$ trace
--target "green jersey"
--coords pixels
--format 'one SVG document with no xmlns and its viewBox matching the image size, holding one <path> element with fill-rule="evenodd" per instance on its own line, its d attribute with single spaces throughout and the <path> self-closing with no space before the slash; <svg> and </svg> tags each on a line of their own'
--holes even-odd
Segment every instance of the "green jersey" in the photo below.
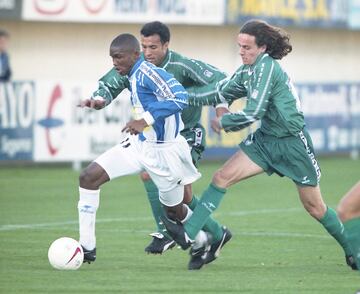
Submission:
<svg viewBox="0 0 360 294">
<path fill-rule="evenodd" d="M 242 65 L 229 80 L 223 83 L 219 88 L 219 98 L 230 103 L 236 99 L 246 96 L 247 102 L 245 108 L 241 111 L 234 113 L 224 114 L 221 120 L 221 125 L 226 132 L 240 130 L 252 124 L 254 121 L 261 120 L 260 130 L 265 134 L 277 137 L 285 137 L 298 134 L 303 128 L 305 124 L 303 115 L 300 109 L 300 103 L 295 90 L 288 76 L 283 70 L 278 62 L 271 57 L 266 53 L 258 56 L 254 64 L 250 65 Z"/>
<path fill-rule="evenodd" d="M 188 92 L 189 96 L 189 106 L 182 111 L 182 121 L 183 119 L 185 129 L 195 127 L 200 120 L 202 105 L 214 104 L 217 91 L 216 86 L 218 82 L 226 77 L 225 73 L 214 67 L 206 63 L 185 57 L 169 49 L 164 60 L 159 66 L 163 68 L 170 73 L 174 75 L 175 79 L 181 83 Z M 128 77 L 119 75 L 114 68 L 99 80 L 99 89 L 93 93 L 92 97 L 100 96 L 106 99 L 106 104 L 109 104 L 114 99 L 126 88 L 130 88 Z M 197 99 L 201 99 L 202 103 L 197 103 Z"/>
</svg>

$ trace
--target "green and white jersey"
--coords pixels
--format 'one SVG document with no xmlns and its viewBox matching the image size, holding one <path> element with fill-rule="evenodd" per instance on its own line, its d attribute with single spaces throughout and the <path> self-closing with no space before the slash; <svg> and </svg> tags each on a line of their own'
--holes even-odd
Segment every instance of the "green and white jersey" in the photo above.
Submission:
<svg viewBox="0 0 360 294">
<path fill-rule="evenodd" d="M 163 68 L 170 73 L 182 84 L 189 94 L 189 106 L 182 111 L 182 119 L 184 123 L 184 128 L 192 128 L 200 121 L 202 105 L 212 105 L 216 104 L 217 98 L 217 90 L 216 86 L 218 82 L 226 78 L 225 73 L 214 67 L 206 63 L 185 57 L 169 49 L 163 62 L 158 66 Z M 99 88 L 93 93 L 92 97 L 100 96 L 106 99 L 106 104 L 109 104 L 114 99 L 126 88 L 130 88 L 128 77 L 119 75 L 115 69 L 111 69 L 108 73 L 99 80 Z M 201 103 L 196 101 L 201 98 Z"/>
<path fill-rule="evenodd" d="M 265 134 L 277 137 L 284 137 L 292 135 L 296 135 L 302 130 L 305 125 L 303 115 L 300 109 L 300 104 L 299 99 L 293 85 L 288 76 L 283 70 L 278 62 L 266 53 L 259 55 L 253 65 L 242 65 L 229 80 L 223 83 L 219 88 L 219 98 L 230 103 L 235 100 L 245 96 L 247 101 L 245 108 L 241 111 L 234 113 L 224 114 L 221 120 L 221 124 L 226 132 L 240 130 L 248 126 L 257 120 L 261 120 L 260 130 Z"/>
</svg>

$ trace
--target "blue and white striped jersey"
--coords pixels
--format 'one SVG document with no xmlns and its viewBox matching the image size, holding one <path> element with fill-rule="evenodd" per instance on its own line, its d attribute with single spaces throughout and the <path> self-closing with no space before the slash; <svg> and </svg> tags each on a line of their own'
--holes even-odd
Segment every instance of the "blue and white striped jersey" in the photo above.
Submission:
<svg viewBox="0 0 360 294">
<path fill-rule="evenodd" d="M 131 100 L 135 111 L 136 119 L 143 118 L 151 127 L 147 128 L 139 136 L 142 141 L 146 140 L 160 143 L 174 140 L 183 128 L 183 123 L 181 119 L 181 111 L 188 106 L 188 96 L 186 91 L 182 85 L 169 73 L 162 69 L 146 61 L 141 56 L 133 67 L 129 75 L 130 86 L 131 90 Z"/>
</svg>

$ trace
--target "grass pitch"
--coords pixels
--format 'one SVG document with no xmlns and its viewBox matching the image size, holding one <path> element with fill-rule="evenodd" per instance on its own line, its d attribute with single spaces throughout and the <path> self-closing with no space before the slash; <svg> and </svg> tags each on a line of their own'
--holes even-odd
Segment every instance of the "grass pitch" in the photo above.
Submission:
<svg viewBox="0 0 360 294">
<path fill-rule="evenodd" d="M 77 271 L 59 271 L 52 269 L 47 260 L 47 250 L 52 241 L 62 236 L 78 238 L 77 211 L 78 191 L 78 173 L 67 168 L 31 167 L 0 167 L 0 293 L 229 293 L 315 293 L 353 294 L 360 289 L 360 273 L 352 271 L 345 264 L 342 249 L 328 235 L 320 224 L 307 215 L 298 198 L 294 184 L 287 179 L 274 176 L 261 175 L 245 181 L 230 188 L 219 208 L 214 215 L 220 222 L 228 226 L 233 234 L 233 238 L 224 248 L 219 258 L 199 271 L 187 271 L 188 253 L 177 248 L 158 256 L 144 254 L 144 247 L 152 240 L 147 234 L 154 230 L 154 225 L 143 187 L 138 176 L 133 176 L 115 180 L 105 185 L 101 192 L 100 207 L 97 214 L 97 261 L 92 265 L 85 264 Z M 321 185 L 324 198 L 328 205 L 335 207 L 342 196 L 360 177 L 360 162 L 342 158 L 320 158 L 322 173 Z M 194 190 L 198 195 L 207 187 L 213 173 L 222 163 L 203 163 L 200 167 L 203 176 L 194 186 Z"/>
</svg>

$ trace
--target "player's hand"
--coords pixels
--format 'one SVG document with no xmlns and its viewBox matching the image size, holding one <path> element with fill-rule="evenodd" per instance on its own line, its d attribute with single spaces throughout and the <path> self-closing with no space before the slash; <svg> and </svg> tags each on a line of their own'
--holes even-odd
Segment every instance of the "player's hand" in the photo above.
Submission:
<svg viewBox="0 0 360 294">
<path fill-rule="evenodd" d="M 98 110 L 104 108 L 106 103 L 105 99 L 86 99 L 81 101 L 80 101 L 78 105 L 76 106 L 81 107 L 87 107 L 92 108 Z"/>
<path fill-rule="evenodd" d="M 217 117 L 211 120 L 211 127 L 215 133 L 216 132 L 217 134 L 221 134 L 220 133 L 222 129 L 222 127 L 220 121 L 221 117 Z"/>
<path fill-rule="evenodd" d="M 216 117 L 222 117 L 223 114 L 228 113 L 230 112 L 228 108 L 224 107 L 217 107 L 215 111 L 216 111 Z"/>
<path fill-rule="evenodd" d="M 135 135 L 141 133 L 148 125 L 144 119 L 140 119 L 138 120 L 132 120 L 128 122 L 122 130 L 122 132 L 130 133 L 131 135 Z"/>
</svg>

